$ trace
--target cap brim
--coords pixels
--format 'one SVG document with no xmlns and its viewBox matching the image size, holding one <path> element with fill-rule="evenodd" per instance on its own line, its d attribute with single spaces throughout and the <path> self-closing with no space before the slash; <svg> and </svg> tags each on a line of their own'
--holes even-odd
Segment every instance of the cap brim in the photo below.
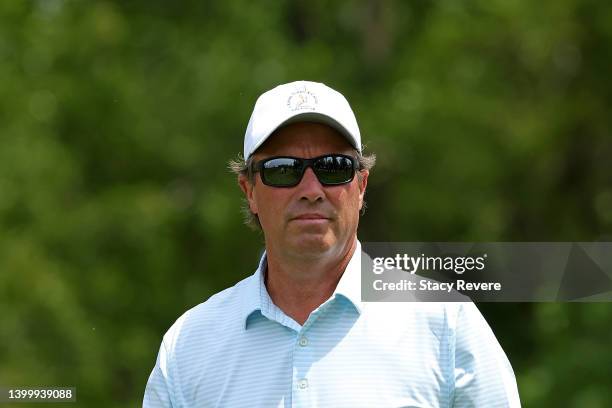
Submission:
<svg viewBox="0 0 612 408">
<path fill-rule="evenodd" d="M 343 125 L 333 118 L 320 112 L 303 112 L 292 116 L 280 123 L 269 132 L 253 149 L 251 155 L 256 152 L 257 149 L 262 146 L 271 135 L 280 128 L 293 123 L 304 122 L 321 123 L 330 126 L 336 130 L 349 141 L 349 142 L 356 150 L 361 151 L 360 147 L 356 145 L 355 138 Z"/>
</svg>

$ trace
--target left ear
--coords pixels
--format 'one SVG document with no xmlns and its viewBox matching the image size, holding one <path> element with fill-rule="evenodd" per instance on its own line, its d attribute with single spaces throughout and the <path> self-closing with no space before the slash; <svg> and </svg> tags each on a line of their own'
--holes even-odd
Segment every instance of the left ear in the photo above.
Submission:
<svg viewBox="0 0 612 408">
<path fill-rule="evenodd" d="M 361 210 L 363 206 L 365 193 L 369 174 L 369 170 L 359 170 L 360 174 L 360 176 L 355 176 L 357 177 L 359 192 L 359 209 Z"/>
</svg>

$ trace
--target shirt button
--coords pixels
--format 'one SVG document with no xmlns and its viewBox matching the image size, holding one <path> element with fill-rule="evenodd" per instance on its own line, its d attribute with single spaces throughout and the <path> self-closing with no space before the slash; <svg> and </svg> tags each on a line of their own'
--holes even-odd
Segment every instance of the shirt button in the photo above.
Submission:
<svg viewBox="0 0 612 408">
<path fill-rule="evenodd" d="M 307 338 L 303 337 L 302 336 L 299 340 L 299 345 L 303 347 L 307 346 L 308 345 L 308 341 Z"/>
<path fill-rule="evenodd" d="M 308 387 L 308 383 L 307 379 L 301 379 L 298 383 L 298 387 L 301 389 L 306 389 Z"/>
</svg>

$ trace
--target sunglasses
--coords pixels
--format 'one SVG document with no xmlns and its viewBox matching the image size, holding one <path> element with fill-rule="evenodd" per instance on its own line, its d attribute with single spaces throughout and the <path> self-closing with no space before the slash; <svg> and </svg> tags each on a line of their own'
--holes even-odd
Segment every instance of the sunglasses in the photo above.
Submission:
<svg viewBox="0 0 612 408">
<path fill-rule="evenodd" d="M 328 154 L 309 159 L 283 156 L 270 157 L 253 164 L 253 172 L 260 172 L 261 178 L 263 183 L 269 186 L 278 187 L 292 187 L 299 184 L 307 168 L 310 167 L 313 171 L 320 183 L 325 186 L 343 185 L 350 182 L 354 179 L 355 172 L 358 168 L 358 162 L 354 157 L 341 154 Z"/>
</svg>

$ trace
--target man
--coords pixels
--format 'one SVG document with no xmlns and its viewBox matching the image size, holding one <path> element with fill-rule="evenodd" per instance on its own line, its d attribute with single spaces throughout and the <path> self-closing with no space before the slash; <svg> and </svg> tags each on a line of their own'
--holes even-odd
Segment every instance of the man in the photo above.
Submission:
<svg viewBox="0 0 612 408">
<path fill-rule="evenodd" d="M 262 229 L 266 248 L 255 274 L 183 314 L 164 336 L 155 367 L 150 375 L 144 398 L 144 407 L 468 407 L 520 407 L 515 379 L 508 360 L 476 307 L 470 303 L 366 303 L 361 301 L 360 278 L 360 246 L 356 233 L 373 158 L 362 156 L 360 134 L 354 114 L 343 95 L 322 84 L 302 81 L 281 85 L 259 96 L 244 137 L 244 163 L 237 168 L 239 184 L 245 195 L 252 220 Z"/>
</svg>

